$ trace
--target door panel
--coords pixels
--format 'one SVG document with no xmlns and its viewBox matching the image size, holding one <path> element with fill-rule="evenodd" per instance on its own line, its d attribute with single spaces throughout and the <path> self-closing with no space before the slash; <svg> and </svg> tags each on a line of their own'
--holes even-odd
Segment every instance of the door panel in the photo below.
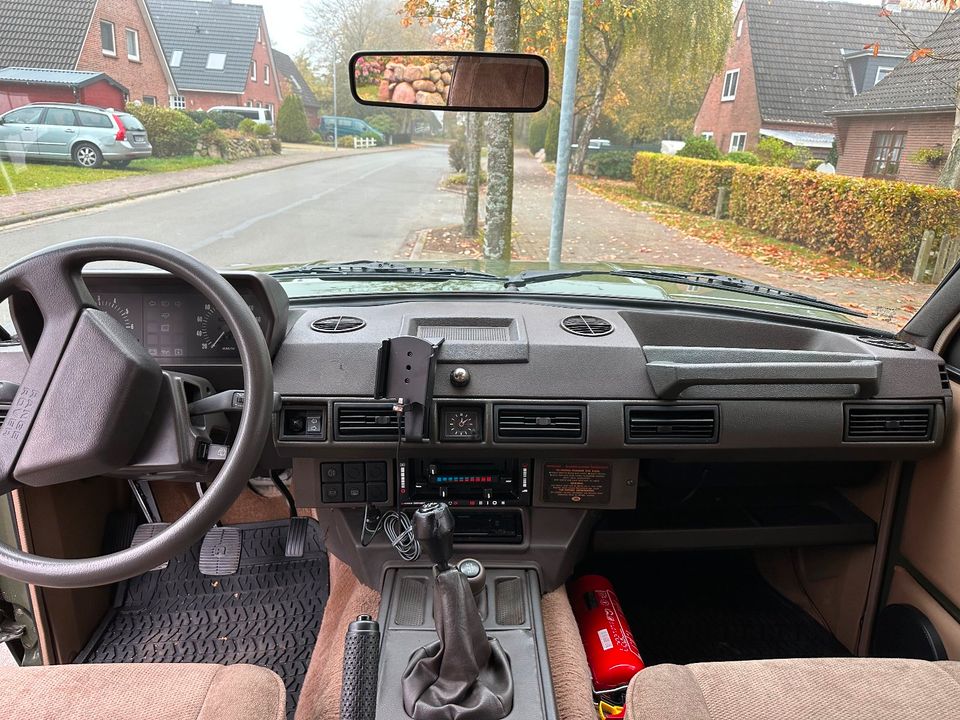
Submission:
<svg viewBox="0 0 960 720">
<path fill-rule="evenodd" d="M 4 116 L 4 122 L 0 127 L 0 152 L 14 160 L 22 160 L 26 157 L 37 155 L 37 136 L 44 109 L 28 107 L 13 111 Z"/>
<path fill-rule="evenodd" d="M 77 127 L 78 123 L 75 112 L 70 109 L 53 107 L 48 109 L 43 123 L 39 129 L 37 140 L 38 153 L 40 157 L 54 159 L 69 159 L 71 146 L 77 135 Z"/>
<path fill-rule="evenodd" d="M 919 610 L 926 616 L 936 629 L 942 641 L 950 659 L 955 660 L 960 658 L 960 625 L 945 608 L 941 605 L 902 567 L 896 567 L 894 571 L 887 604 L 904 604 L 912 606 Z"/>
</svg>

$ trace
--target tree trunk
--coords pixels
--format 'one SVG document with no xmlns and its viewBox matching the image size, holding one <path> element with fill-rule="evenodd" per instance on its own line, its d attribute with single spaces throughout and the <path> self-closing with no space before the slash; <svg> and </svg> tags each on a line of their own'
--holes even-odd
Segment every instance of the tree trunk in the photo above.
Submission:
<svg viewBox="0 0 960 720">
<path fill-rule="evenodd" d="M 572 160 L 571 171 L 575 174 L 582 174 L 591 135 L 600 117 L 605 99 L 608 82 L 608 75 L 603 72 L 594 93 L 594 97 L 591 106 L 584 119 L 577 142 L 578 146 Z"/>
<path fill-rule="evenodd" d="M 486 220 L 483 251 L 484 258 L 510 260 L 511 254 L 514 145 L 513 140 L 513 115 L 508 113 L 491 113 L 488 122 L 488 182 L 486 202 Z M 497 52 L 517 52 L 519 41 L 520 0 L 494 0 L 494 45 Z"/>
<path fill-rule="evenodd" d="M 466 195 L 463 219 L 463 234 L 468 237 L 476 237 L 478 226 L 481 162 L 481 152 L 483 141 L 483 115 L 479 113 L 469 113 L 467 117 L 466 136 Z M 474 51 L 484 51 L 486 42 L 486 22 L 487 0 L 475 0 L 474 13 Z"/>
</svg>

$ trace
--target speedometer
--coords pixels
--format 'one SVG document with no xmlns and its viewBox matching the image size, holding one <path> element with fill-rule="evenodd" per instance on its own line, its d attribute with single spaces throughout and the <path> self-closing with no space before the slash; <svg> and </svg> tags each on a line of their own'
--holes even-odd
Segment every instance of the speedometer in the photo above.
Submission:
<svg viewBox="0 0 960 720">
<path fill-rule="evenodd" d="M 208 354 L 231 355 L 237 353 L 237 344 L 226 322 L 217 310 L 210 303 L 205 303 L 196 317 L 197 324 L 196 335 L 199 340 L 201 351 Z M 255 306 L 249 305 L 259 325 L 262 319 Z"/>
</svg>

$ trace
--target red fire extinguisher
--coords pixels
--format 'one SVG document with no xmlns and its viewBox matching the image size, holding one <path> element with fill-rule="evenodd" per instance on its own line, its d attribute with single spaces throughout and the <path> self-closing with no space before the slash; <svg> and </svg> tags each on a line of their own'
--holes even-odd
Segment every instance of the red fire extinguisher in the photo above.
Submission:
<svg viewBox="0 0 960 720">
<path fill-rule="evenodd" d="M 575 580 L 568 589 L 572 607 L 578 626 L 593 679 L 594 691 L 600 693 L 624 688 L 635 674 L 645 667 L 612 585 L 606 578 L 598 575 L 586 575 Z"/>
</svg>

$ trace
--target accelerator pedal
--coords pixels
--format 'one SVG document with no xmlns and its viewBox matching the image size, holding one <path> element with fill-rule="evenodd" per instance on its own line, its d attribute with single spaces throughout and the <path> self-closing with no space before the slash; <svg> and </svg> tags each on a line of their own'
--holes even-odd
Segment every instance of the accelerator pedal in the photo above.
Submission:
<svg viewBox="0 0 960 720">
<path fill-rule="evenodd" d="M 202 543 L 199 562 L 199 570 L 204 575 L 221 577 L 235 574 L 239 567 L 241 552 L 241 530 L 234 527 L 215 527 L 208 531 Z"/>
<path fill-rule="evenodd" d="M 286 541 L 285 550 L 285 557 L 292 558 L 296 558 L 303 557 L 307 538 L 309 519 L 304 517 L 294 517 L 289 520 L 289 524 Z"/>
<path fill-rule="evenodd" d="M 138 526 L 134 532 L 130 547 L 135 547 L 154 537 L 167 528 L 170 523 L 146 523 Z M 166 561 L 152 569 L 151 572 L 166 569 L 169 563 Z"/>
</svg>

